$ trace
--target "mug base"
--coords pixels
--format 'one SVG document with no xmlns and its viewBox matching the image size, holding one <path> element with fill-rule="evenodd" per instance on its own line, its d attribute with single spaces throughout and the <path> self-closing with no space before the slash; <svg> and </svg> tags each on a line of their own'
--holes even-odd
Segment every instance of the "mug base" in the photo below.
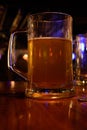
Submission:
<svg viewBox="0 0 87 130">
<path fill-rule="evenodd" d="M 38 99 L 55 99 L 66 98 L 75 96 L 75 89 L 32 89 L 34 90 L 30 89 L 26 89 L 25 94 L 26 97 Z"/>
</svg>

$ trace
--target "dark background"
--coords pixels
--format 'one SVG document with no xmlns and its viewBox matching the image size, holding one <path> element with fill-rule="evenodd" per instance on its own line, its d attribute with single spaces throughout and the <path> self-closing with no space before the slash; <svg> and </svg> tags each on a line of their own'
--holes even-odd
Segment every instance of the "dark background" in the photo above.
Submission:
<svg viewBox="0 0 87 130">
<path fill-rule="evenodd" d="M 53 0 L 38 0 L 40 1 L 36 0 L 0 0 L 1 1 L 0 3 L 5 4 L 3 5 L 7 6 L 7 14 L 5 22 L 4 27 L 8 31 L 11 26 L 12 22 L 17 14 L 18 13 L 18 9 L 20 9 L 22 13 L 24 19 L 24 17 L 25 17 L 27 13 L 33 13 L 45 11 L 53 11 L 64 12 L 69 14 L 72 15 L 73 19 L 73 35 L 74 35 L 78 33 L 83 33 L 87 31 L 87 6 L 86 1 L 82 0 L 81 1 L 75 0 L 55 0 L 57 1 Z"/>
</svg>

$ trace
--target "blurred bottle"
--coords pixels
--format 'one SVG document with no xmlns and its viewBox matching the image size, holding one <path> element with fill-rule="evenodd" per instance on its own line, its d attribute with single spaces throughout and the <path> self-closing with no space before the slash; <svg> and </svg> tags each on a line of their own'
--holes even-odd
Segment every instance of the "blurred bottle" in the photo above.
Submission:
<svg viewBox="0 0 87 130">
<path fill-rule="evenodd" d="M 11 33 L 17 30 L 22 19 L 22 13 L 21 9 L 19 9 L 16 16 L 15 17 L 13 21 L 10 29 L 10 33 Z"/>
<path fill-rule="evenodd" d="M 7 10 L 7 9 L 4 5 L 0 5 L 0 32 L 3 28 L 3 25 L 5 18 Z"/>
<path fill-rule="evenodd" d="M 20 30 L 27 30 L 27 22 L 29 15 L 30 14 L 26 14 L 23 18 L 20 24 L 19 29 Z"/>
<path fill-rule="evenodd" d="M 0 5 L 0 81 L 5 80 L 6 80 L 8 76 L 7 75 L 7 65 L 6 67 L 7 64 L 6 54 L 7 56 L 6 52 L 8 43 L 8 38 L 3 28 L 4 24 L 7 11 L 7 7 L 3 5 Z"/>
</svg>

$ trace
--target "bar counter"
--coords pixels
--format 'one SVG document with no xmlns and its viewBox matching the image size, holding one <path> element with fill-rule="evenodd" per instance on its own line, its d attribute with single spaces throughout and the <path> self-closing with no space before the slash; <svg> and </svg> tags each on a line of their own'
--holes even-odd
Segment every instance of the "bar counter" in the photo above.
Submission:
<svg viewBox="0 0 87 130">
<path fill-rule="evenodd" d="M 65 99 L 49 100 L 39 100 L 27 98 L 24 95 L 24 91 L 26 86 L 26 82 L 21 82 L 9 81 L 7 82 L 0 82 L 0 130 L 87 130 L 87 102 L 79 102 L 78 99 L 78 95 L 77 93 L 75 97 Z"/>
</svg>

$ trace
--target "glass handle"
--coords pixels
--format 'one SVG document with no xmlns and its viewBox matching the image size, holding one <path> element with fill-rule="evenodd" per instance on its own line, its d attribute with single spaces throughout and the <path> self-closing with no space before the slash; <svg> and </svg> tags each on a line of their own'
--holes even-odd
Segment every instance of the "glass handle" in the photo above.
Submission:
<svg viewBox="0 0 87 130">
<path fill-rule="evenodd" d="M 28 57 L 27 59 L 28 55 L 27 50 L 27 37 L 26 33 L 27 35 L 26 31 L 17 31 L 19 32 L 15 32 L 10 35 L 9 43 L 8 47 L 8 51 L 7 60 L 8 68 L 19 75 L 20 76 L 26 80 L 27 80 L 27 65 L 28 65 L 27 61 Z M 26 42 L 25 40 L 26 38 Z M 22 64 L 19 64 L 20 63 Z"/>
</svg>

